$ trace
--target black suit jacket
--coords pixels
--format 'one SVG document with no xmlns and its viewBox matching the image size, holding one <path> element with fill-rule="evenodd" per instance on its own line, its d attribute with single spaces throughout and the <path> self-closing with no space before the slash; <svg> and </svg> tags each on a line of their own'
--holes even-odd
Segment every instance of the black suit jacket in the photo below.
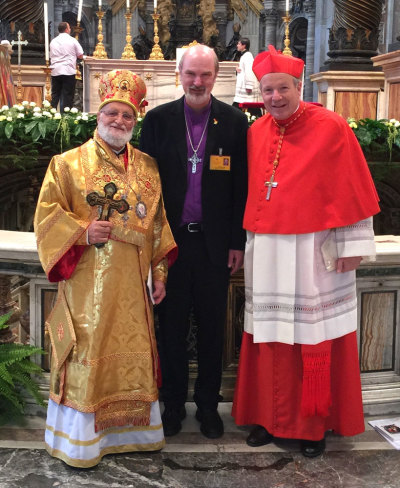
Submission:
<svg viewBox="0 0 400 488">
<path fill-rule="evenodd" d="M 226 266 L 229 249 L 243 250 L 246 236 L 242 226 L 243 217 L 247 194 L 247 117 L 239 110 L 212 97 L 211 111 L 209 120 L 202 179 L 202 202 L 203 224 L 207 248 L 211 260 L 214 264 Z M 181 224 L 181 219 L 187 187 L 187 148 L 184 112 L 184 96 L 181 99 L 161 105 L 149 111 L 144 118 L 139 149 L 155 158 L 158 163 L 166 212 L 172 231 L 175 237 Z M 220 148 L 223 154 L 231 157 L 231 171 L 210 170 L 210 155 L 220 155 Z"/>
</svg>

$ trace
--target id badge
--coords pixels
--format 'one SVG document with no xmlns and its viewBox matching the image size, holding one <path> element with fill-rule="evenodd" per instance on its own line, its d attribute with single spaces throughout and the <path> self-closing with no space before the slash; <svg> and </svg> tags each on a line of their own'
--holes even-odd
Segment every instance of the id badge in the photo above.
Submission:
<svg viewBox="0 0 400 488">
<path fill-rule="evenodd" d="M 230 171 L 231 163 L 231 158 L 230 156 L 218 155 L 211 155 L 210 160 L 210 170 L 226 171 Z"/>
</svg>

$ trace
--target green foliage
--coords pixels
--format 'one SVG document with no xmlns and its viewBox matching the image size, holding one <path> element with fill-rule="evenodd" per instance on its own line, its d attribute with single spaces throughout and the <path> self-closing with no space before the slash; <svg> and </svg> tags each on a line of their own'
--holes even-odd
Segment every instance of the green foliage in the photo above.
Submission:
<svg viewBox="0 0 400 488">
<path fill-rule="evenodd" d="M 388 119 L 375 120 L 366 118 L 357 120 L 349 118 L 348 122 L 358 140 L 367 160 L 370 161 L 400 161 L 400 122 L 394 119 L 386 120 Z"/>
<path fill-rule="evenodd" d="M 85 142 L 92 136 L 97 124 L 97 115 L 80 112 L 75 108 L 67 109 L 62 115 L 50 106 L 49 102 L 43 101 L 43 108 L 38 108 L 34 102 L 23 102 L 12 107 L 4 106 L 0 108 L 0 144 L 2 156 L 0 160 L 0 167 L 16 166 L 22 169 L 34 166 L 39 155 L 51 156 L 62 153 Z M 131 143 L 137 147 L 139 143 L 142 121 L 140 117 L 135 126 Z"/>
<path fill-rule="evenodd" d="M 28 393 L 40 405 L 44 406 L 44 402 L 39 390 L 37 383 L 32 379 L 31 374 L 38 375 L 42 374 L 42 370 L 40 366 L 30 360 L 30 357 L 35 354 L 45 354 L 41 348 L 19 343 L 0 343 L 0 425 L 13 420 L 17 420 L 23 416 L 25 404 L 23 397 L 24 392 Z M 0 316 L 0 330 L 8 327 L 7 323 L 11 313 Z"/>
<path fill-rule="evenodd" d="M 91 136 L 96 126 L 96 116 L 80 112 L 73 107 L 62 115 L 51 108 L 49 103 L 45 101 L 42 108 L 37 107 L 35 103 L 23 102 L 12 107 L 4 106 L 0 109 L 0 141 L 3 157 L 0 163 L 4 166 L 12 165 L 22 168 L 26 168 L 34 165 L 38 156 L 43 155 L 51 156 L 82 144 Z"/>
</svg>

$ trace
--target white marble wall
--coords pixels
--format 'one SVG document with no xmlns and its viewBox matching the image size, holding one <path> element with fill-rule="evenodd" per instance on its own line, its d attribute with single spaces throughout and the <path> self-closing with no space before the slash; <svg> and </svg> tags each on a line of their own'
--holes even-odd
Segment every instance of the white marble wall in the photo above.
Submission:
<svg viewBox="0 0 400 488">
<path fill-rule="evenodd" d="M 93 113 L 97 111 L 98 106 L 100 102 L 98 94 L 99 81 L 102 74 L 117 68 L 128 69 L 140 75 L 147 85 L 147 94 L 146 99 L 148 103 L 146 110 L 149 110 L 160 104 L 177 99 L 184 94 L 180 86 L 176 87 L 175 61 L 129 60 L 112 59 L 102 60 L 91 59 L 84 62 L 84 96 L 83 107 L 84 111 Z M 235 69 L 237 63 L 233 62 L 222 62 L 214 88 L 213 95 L 219 99 L 229 104 L 232 104 L 234 95 L 236 82 Z"/>
</svg>

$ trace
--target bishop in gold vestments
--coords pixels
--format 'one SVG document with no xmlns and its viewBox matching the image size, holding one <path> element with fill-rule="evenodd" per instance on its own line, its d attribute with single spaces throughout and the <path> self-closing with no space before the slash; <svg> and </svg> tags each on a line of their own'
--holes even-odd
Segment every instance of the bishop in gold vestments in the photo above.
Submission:
<svg viewBox="0 0 400 488">
<path fill-rule="evenodd" d="M 100 83 L 101 104 L 98 116 L 98 127 L 93 138 L 81 146 L 53 158 L 45 176 L 35 217 L 35 229 L 41 262 L 49 280 L 59 282 L 58 300 L 46 324 L 52 345 L 51 385 L 45 437 L 47 452 L 73 466 L 88 467 L 96 465 L 105 454 L 142 450 L 157 450 L 163 447 L 164 439 L 158 401 L 157 376 L 157 354 L 153 323 L 151 298 L 156 304 L 164 297 L 168 266 L 177 249 L 165 215 L 157 166 L 152 158 L 134 148 L 128 143 L 138 110 L 145 96 L 145 85 L 137 75 L 125 70 L 113 70 Z"/>
</svg>

